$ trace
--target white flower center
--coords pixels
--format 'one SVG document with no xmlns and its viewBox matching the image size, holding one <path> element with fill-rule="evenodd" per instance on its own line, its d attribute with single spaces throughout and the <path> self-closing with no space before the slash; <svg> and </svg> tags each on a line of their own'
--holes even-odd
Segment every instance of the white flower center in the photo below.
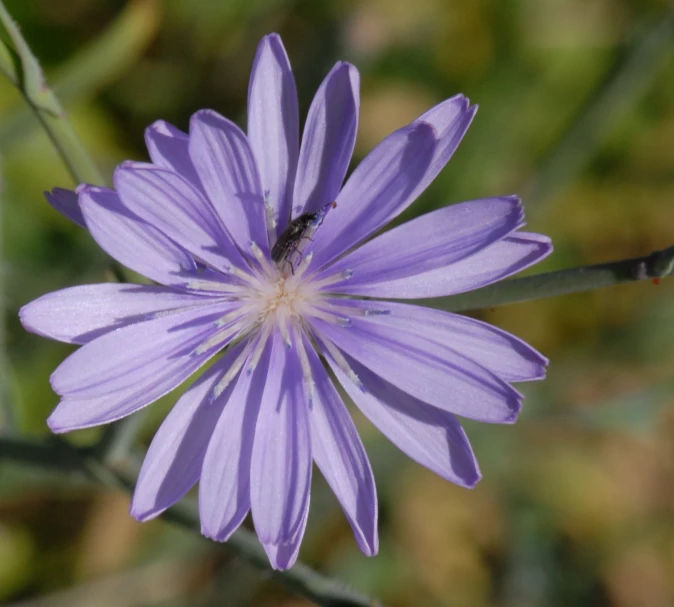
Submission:
<svg viewBox="0 0 674 607">
<path fill-rule="evenodd" d="M 259 298 L 262 309 L 262 316 L 266 319 L 273 316 L 279 322 L 294 317 L 296 318 L 302 315 L 302 310 L 310 299 L 305 289 L 302 289 L 302 283 L 286 277 L 280 277 L 275 284 L 270 284 L 271 289 L 259 293 Z"/>
</svg>

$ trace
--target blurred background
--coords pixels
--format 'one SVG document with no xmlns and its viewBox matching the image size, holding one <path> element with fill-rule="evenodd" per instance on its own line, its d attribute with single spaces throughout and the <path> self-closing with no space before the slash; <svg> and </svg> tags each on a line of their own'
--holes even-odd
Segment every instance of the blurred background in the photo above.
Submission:
<svg viewBox="0 0 674 607">
<path fill-rule="evenodd" d="M 462 200 L 519 192 L 528 210 L 528 230 L 551 235 L 556 251 L 535 272 L 639 256 L 674 244 L 674 79 L 672 5 L 662 0 L 133 0 L 5 0 L 82 137 L 107 178 L 122 159 L 145 160 L 143 128 L 160 117 L 186 130 L 191 112 L 210 106 L 244 126 L 249 72 L 259 38 L 272 30 L 281 33 L 294 69 L 303 117 L 318 85 L 337 59 L 354 62 L 362 74 L 362 108 L 354 164 L 388 134 L 440 101 L 461 91 L 482 107 L 450 165 L 404 218 Z M 519 335 L 551 358 L 548 380 L 521 387 L 528 399 L 516 426 L 467 425 L 485 479 L 472 491 L 455 487 L 405 458 L 354 411 L 376 475 L 380 499 L 381 550 L 378 558 L 364 558 L 337 503 L 317 473 L 301 560 L 392 606 L 674 606 L 674 280 L 666 279 L 480 311 L 474 315 Z M 129 516 L 127 493 L 99 490 L 6 463 L 0 466 L 0 603 L 39 606 L 308 606 L 220 545 L 159 520 L 141 525 Z M 76 284 L 110 280 L 110 262 L 85 232 L 51 209 L 41 193 L 55 186 L 74 186 L 57 154 L 11 84 L 0 79 L 3 349 L 0 355 L 0 394 L 5 425 L 11 422 L 26 436 L 47 436 L 45 420 L 57 401 L 48 376 L 72 348 L 24 332 L 17 321 L 18 307 L 44 293 Z M 139 445 L 144 447 L 176 397 L 174 393 L 153 405 L 140 420 Z M 67 435 L 76 444 L 93 444 L 99 429 Z"/>
</svg>

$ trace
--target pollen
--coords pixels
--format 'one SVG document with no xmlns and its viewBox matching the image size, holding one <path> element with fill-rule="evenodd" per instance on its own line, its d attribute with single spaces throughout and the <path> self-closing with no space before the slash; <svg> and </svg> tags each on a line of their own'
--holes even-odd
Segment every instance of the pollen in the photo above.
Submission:
<svg viewBox="0 0 674 607">
<path fill-rule="evenodd" d="M 268 282 L 263 289 L 257 295 L 259 309 L 260 323 L 270 322 L 274 325 L 281 326 L 298 323 L 304 315 L 311 314 L 311 309 L 318 303 L 320 299 L 311 288 L 307 288 L 307 284 L 293 275 L 288 276 L 280 275 L 275 282 Z"/>
</svg>

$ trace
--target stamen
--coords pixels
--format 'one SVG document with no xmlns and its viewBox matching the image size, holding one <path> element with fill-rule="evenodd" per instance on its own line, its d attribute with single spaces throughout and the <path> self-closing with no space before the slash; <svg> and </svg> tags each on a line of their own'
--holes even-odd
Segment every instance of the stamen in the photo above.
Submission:
<svg viewBox="0 0 674 607">
<path fill-rule="evenodd" d="M 313 256 L 313 252 L 311 252 L 305 257 L 303 257 L 298 267 L 295 271 L 294 277 L 297 280 L 302 277 L 302 276 L 306 271 L 311 263 Z"/>
<path fill-rule="evenodd" d="M 186 311 L 191 310 L 202 304 L 196 304 L 192 306 L 184 306 L 170 309 L 162 310 L 138 316 L 139 318 L 143 318 L 146 320 L 152 320 L 160 318 L 164 318 L 175 314 L 179 314 Z M 214 303 L 226 302 L 224 298 L 214 300 Z"/>
<path fill-rule="evenodd" d="M 235 322 L 219 331 L 203 342 L 192 352 L 191 356 L 197 356 L 203 354 L 216 347 L 224 347 L 230 340 L 244 329 L 247 324 L 244 322 Z"/>
<path fill-rule="evenodd" d="M 229 262 L 226 267 L 222 268 L 218 268 L 216 271 L 225 276 L 233 276 L 238 278 L 245 282 L 249 281 L 249 274 L 243 270 L 239 269 L 237 266 Z M 200 271 L 203 272 L 212 267 L 212 266 L 203 260 L 196 258 L 197 263 L 200 263 L 205 267 Z"/>
<path fill-rule="evenodd" d="M 264 203 L 266 220 L 269 231 L 273 230 L 275 231 L 278 225 L 278 222 L 275 215 L 275 210 L 269 199 L 270 191 L 266 189 Z"/>
<path fill-rule="evenodd" d="M 273 247 L 277 239 L 277 231 L 278 223 L 274 208 L 270 201 L 270 190 L 264 190 L 264 206 L 268 240 L 270 248 Z"/>
<path fill-rule="evenodd" d="M 336 324 L 343 327 L 348 327 L 352 325 L 352 322 L 350 318 L 346 316 L 340 316 L 315 307 L 312 307 L 305 315 L 324 320 L 332 324 Z"/>
<path fill-rule="evenodd" d="M 250 375 L 255 369 L 260 360 L 266 344 L 271 334 L 271 328 L 270 323 L 265 323 L 261 332 L 255 344 L 255 348 L 250 358 L 246 372 Z"/>
<path fill-rule="evenodd" d="M 382 316 L 391 314 L 391 310 L 383 308 L 367 308 L 338 304 L 334 299 L 331 301 L 327 301 L 320 303 L 323 308 L 333 312 L 340 313 L 353 317 Z M 365 302 L 359 302 L 367 305 L 369 305 Z"/>
<path fill-rule="evenodd" d="M 243 366 L 249 354 L 253 348 L 254 343 L 253 339 L 248 342 L 234 362 L 216 385 L 211 396 L 211 402 L 218 398 L 228 386 L 238 373 Z"/>
<path fill-rule="evenodd" d="M 360 379 L 350 366 L 345 358 L 333 343 L 329 339 L 316 335 L 325 349 L 337 365 L 361 391 L 365 392 L 365 389 Z"/>
<path fill-rule="evenodd" d="M 391 313 L 391 310 L 387 309 L 365 309 L 364 311 L 364 315 L 367 316 L 388 315 L 392 314 Z"/>
<path fill-rule="evenodd" d="M 226 314 L 216 321 L 215 326 L 217 328 L 221 328 L 229 324 L 235 320 L 240 317 L 242 318 L 246 316 L 242 311 L 242 308 L 238 307 L 237 308 Z"/>
<path fill-rule="evenodd" d="M 322 290 L 331 285 L 342 282 L 349 279 L 353 274 L 352 270 L 346 270 L 328 277 L 322 280 L 313 282 L 311 288 L 317 290 Z"/>
<path fill-rule="evenodd" d="M 259 246 L 254 242 L 250 243 L 251 250 L 255 258 L 258 262 L 261 268 L 268 278 L 274 277 L 277 273 L 272 265 Z"/>
<path fill-rule="evenodd" d="M 205 291 L 209 291 L 226 294 L 236 295 L 248 291 L 248 287 L 233 284 L 207 280 L 195 279 L 187 282 L 187 288 L 191 290 Z"/>
<path fill-rule="evenodd" d="M 302 370 L 308 403 L 310 407 L 313 405 L 316 390 L 316 386 L 313 377 L 310 363 L 306 349 L 303 336 L 300 331 L 296 330 L 294 332 L 295 342 Z"/>
<path fill-rule="evenodd" d="M 288 325 L 288 320 L 286 315 L 279 320 L 279 329 L 283 340 L 288 350 L 292 349 L 292 342 Z"/>
<path fill-rule="evenodd" d="M 229 293 L 236 295 L 247 292 L 251 288 L 257 288 L 260 283 L 259 278 L 255 275 L 235 267 L 231 265 L 231 271 L 227 274 L 221 273 L 221 276 L 234 278 L 238 280 L 238 283 L 227 282 L 205 278 L 197 279 L 193 279 L 188 282 L 188 288 L 197 290 Z"/>
<path fill-rule="evenodd" d="M 234 266 L 232 266 L 230 274 L 238 278 L 246 284 L 254 284 L 255 278 L 250 274 Z"/>
</svg>

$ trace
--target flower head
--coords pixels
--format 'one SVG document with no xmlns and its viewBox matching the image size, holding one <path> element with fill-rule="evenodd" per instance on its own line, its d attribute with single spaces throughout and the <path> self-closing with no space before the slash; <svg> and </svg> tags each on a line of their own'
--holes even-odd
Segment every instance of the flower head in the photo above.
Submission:
<svg viewBox="0 0 674 607">
<path fill-rule="evenodd" d="M 487 422 L 512 423 L 520 410 L 522 396 L 510 383 L 543 378 L 547 360 L 516 337 L 473 319 L 390 300 L 448 295 L 477 288 L 511 275 L 545 257 L 552 249 L 547 237 L 521 232 L 524 214 L 516 196 L 496 197 L 445 207 L 367 240 L 410 205 L 445 166 L 477 111 L 462 95 L 446 100 L 381 142 L 343 183 L 352 154 L 358 123 L 359 75 L 351 64 L 339 62 L 326 77 L 311 104 L 300 145 L 297 96 L 292 71 L 279 36 L 270 35 L 261 40 L 250 79 L 247 133 L 212 110 L 199 111 L 192 117 L 188 135 L 161 120 L 148 128 L 146 138 L 152 163 L 124 163 L 114 173 L 115 190 L 85 185 L 73 192 L 57 189 L 46 196 L 54 206 L 85 227 L 110 256 L 159 285 L 111 284 L 85 285 L 51 293 L 23 307 L 21 317 L 25 328 L 57 340 L 83 345 L 53 372 L 52 387 L 63 398 L 47 422 L 54 433 L 103 424 L 125 417 L 168 393 L 213 358 L 214 362 L 181 397 L 159 429 L 147 453 L 133 498 L 132 514 L 141 521 L 153 518 L 181 498 L 198 481 L 203 534 L 225 541 L 251 511 L 256 531 L 276 569 L 294 564 L 306 525 L 313 460 L 337 496 L 365 555 L 377 553 L 377 499 L 372 471 L 357 431 L 327 369 L 366 416 L 408 456 L 452 482 L 471 488 L 481 478 L 477 462 L 456 415 Z"/>
</svg>

